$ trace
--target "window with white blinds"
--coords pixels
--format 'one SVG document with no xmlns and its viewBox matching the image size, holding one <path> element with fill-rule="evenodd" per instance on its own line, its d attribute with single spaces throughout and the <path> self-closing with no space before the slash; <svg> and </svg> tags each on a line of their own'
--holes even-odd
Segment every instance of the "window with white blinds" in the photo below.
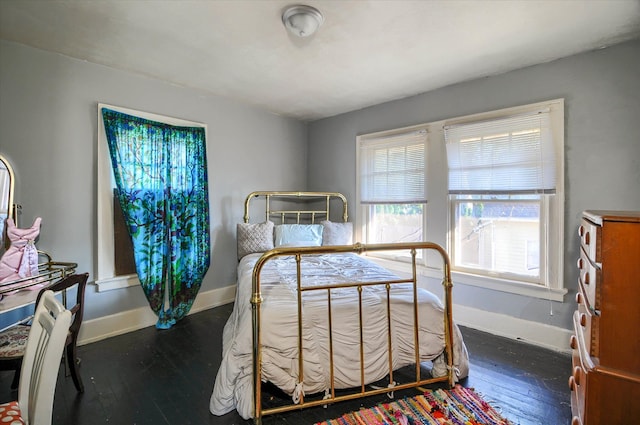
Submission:
<svg viewBox="0 0 640 425">
<path fill-rule="evenodd" d="M 458 118 L 445 123 L 443 127 L 448 167 L 448 186 L 450 209 L 449 251 L 452 262 L 452 270 L 466 273 L 470 275 L 538 285 L 549 288 L 562 286 L 557 271 L 562 260 L 562 234 L 563 156 L 563 102 L 559 100 Z"/>
<path fill-rule="evenodd" d="M 382 137 L 375 137 L 369 138 L 362 136 L 359 143 L 360 195 L 360 203 L 367 204 L 403 203 L 410 204 L 424 203 L 427 201 L 425 163 L 426 165 L 426 149 L 427 135 L 426 130 L 419 130 Z"/>
<path fill-rule="evenodd" d="M 444 127 L 449 170 L 449 194 L 477 194 L 556 193 L 556 164 L 554 143 L 550 126 L 550 113 L 548 109 L 527 114 L 486 121 L 467 123 Z"/>
<path fill-rule="evenodd" d="M 357 239 L 366 244 L 431 241 L 444 246 L 451 260 L 451 270 L 458 282 L 474 286 L 562 301 L 565 292 L 563 274 L 564 248 L 564 99 L 557 99 L 461 116 L 380 132 L 359 135 L 355 141 L 357 173 L 356 183 L 357 215 L 354 230 Z M 378 253 L 382 260 L 402 271 L 406 258 Z M 432 259 L 420 251 L 423 273 L 429 273 Z"/>
</svg>

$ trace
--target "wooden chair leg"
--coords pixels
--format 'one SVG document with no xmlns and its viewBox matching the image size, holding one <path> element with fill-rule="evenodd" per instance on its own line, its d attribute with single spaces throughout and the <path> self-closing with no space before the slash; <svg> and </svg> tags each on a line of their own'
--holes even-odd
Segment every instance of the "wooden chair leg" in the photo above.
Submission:
<svg viewBox="0 0 640 425">
<path fill-rule="evenodd" d="M 78 392 L 84 392 L 84 388 L 82 380 L 77 368 L 79 361 L 76 356 L 76 344 L 73 342 L 67 346 L 66 353 L 67 361 L 72 378 L 75 386 Z"/>
</svg>

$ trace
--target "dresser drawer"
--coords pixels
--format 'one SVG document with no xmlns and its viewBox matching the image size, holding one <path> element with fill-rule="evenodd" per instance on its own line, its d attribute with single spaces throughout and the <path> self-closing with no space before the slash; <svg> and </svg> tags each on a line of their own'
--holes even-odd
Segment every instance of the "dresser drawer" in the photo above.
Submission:
<svg viewBox="0 0 640 425">
<path fill-rule="evenodd" d="M 578 305 L 578 309 L 574 312 L 574 326 L 575 332 L 580 334 L 579 338 L 586 354 L 592 357 L 599 357 L 599 344 L 598 333 L 599 317 L 591 313 L 585 306 L 584 302 L 580 302 Z M 579 301 L 582 301 L 580 295 L 575 296 Z"/>
<path fill-rule="evenodd" d="M 601 269 L 590 262 L 587 253 L 581 248 L 580 253 L 580 257 L 577 262 L 577 267 L 579 271 L 579 288 L 585 298 L 584 302 L 589 310 L 596 314 L 599 313 L 600 307 L 600 287 L 602 278 Z"/>
<path fill-rule="evenodd" d="M 581 224 L 578 228 L 578 234 L 580 238 L 581 247 L 592 261 L 600 264 L 601 262 L 600 244 L 601 238 L 600 231 L 601 233 L 601 227 L 583 218 Z"/>
</svg>

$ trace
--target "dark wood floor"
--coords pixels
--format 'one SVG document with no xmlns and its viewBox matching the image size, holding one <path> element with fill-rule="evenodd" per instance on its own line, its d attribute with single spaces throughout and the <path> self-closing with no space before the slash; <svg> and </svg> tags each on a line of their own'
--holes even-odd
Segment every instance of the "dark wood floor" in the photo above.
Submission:
<svg viewBox="0 0 640 425">
<path fill-rule="evenodd" d="M 79 347 L 79 355 L 82 360 L 80 371 L 85 385 L 85 393 L 77 394 L 70 377 L 63 377 L 65 368 L 61 368 L 55 396 L 53 424 L 59 425 L 132 424 L 140 425 L 233 424 L 247 424 L 252 422 L 243 420 L 234 412 L 221 417 L 210 415 L 208 408 L 213 384 L 221 358 L 221 337 L 224 324 L 231 311 L 231 304 L 189 316 L 169 330 L 157 330 L 153 327 Z M 517 425 L 557 425 L 570 423 L 570 394 L 566 383 L 572 364 L 569 356 L 462 327 L 471 360 L 470 376 L 461 382 L 465 386 L 474 388 L 493 404 L 500 407 L 503 414 Z M 363 406 L 369 406 L 384 400 L 385 396 L 343 403 L 325 408 L 321 407 L 266 417 L 263 424 L 311 424 Z M 17 397 L 16 392 L 10 390 L 12 373 L 3 371 L 0 375 L 0 403 Z"/>
</svg>

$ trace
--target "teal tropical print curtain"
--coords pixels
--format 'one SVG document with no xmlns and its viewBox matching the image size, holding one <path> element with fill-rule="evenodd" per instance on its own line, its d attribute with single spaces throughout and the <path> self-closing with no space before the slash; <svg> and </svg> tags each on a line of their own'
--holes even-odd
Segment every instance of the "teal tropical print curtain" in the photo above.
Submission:
<svg viewBox="0 0 640 425">
<path fill-rule="evenodd" d="M 188 313 L 194 301 L 210 262 L 209 206 L 205 131 L 204 127 L 179 127 L 145 119 L 104 108 L 102 113 L 116 185 L 116 191 L 133 244 L 136 269 L 144 292 L 151 308 L 158 315 L 157 328 L 169 328 Z"/>
</svg>

